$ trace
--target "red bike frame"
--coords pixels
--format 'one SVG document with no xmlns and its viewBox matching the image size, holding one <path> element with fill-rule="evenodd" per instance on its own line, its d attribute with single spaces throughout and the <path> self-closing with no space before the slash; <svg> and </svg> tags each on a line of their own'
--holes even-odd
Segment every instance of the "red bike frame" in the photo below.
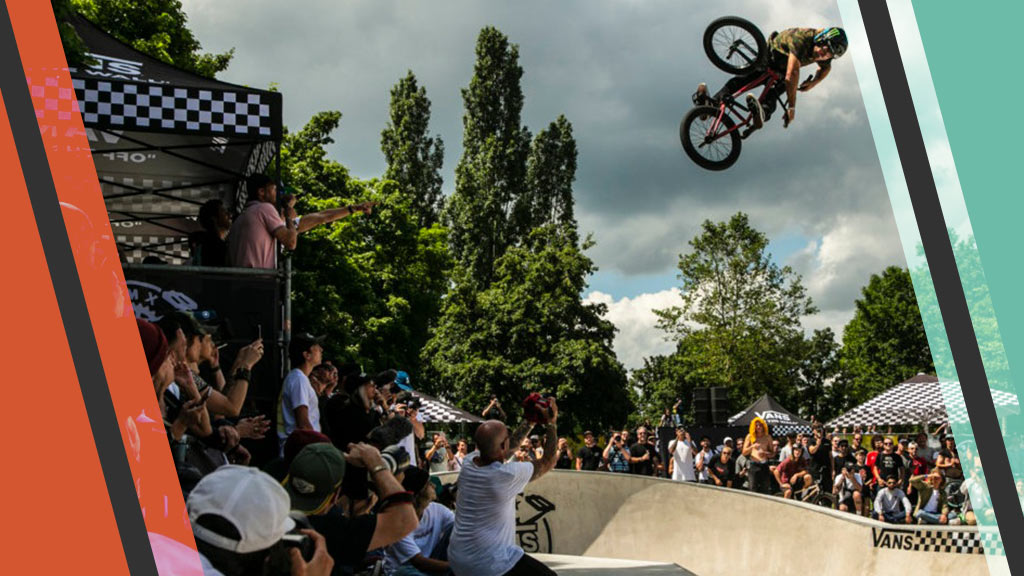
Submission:
<svg viewBox="0 0 1024 576">
<path fill-rule="evenodd" d="M 709 128 L 705 136 L 704 144 L 712 142 L 739 129 L 753 124 L 753 112 L 745 106 L 738 103 L 739 97 L 746 92 L 753 90 L 762 84 L 764 88 L 758 98 L 759 102 L 764 105 L 769 92 L 782 79 L 779 73 L 768 67 L 764 73 L 751 82 L 739 89 L 728 98 L 723 98 L 719 105 L 719 115 Z M 727 114 L 734 118 L 734 125 L 726 130 L 719 133 L 723 117 Z M 747 132 L 740 136 L 745 137 Z"/>
</svg>

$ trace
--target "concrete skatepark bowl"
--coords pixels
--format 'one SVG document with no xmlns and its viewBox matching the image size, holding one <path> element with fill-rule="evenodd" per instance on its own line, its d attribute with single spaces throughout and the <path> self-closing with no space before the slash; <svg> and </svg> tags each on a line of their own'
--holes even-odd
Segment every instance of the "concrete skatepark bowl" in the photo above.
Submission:
<svg viewBox="0 0 1024 576">
<path fill-rule="evenodd" d="M 706 576 L 818 574 L 841 575 L 894 575 L 920 574 L 962 576 L 987 576 L 1003 573 L 1006 558 L 995 554 L 996 533 L 965 526 L 895 526 L 808 504 L 736 490 L 621 474 L 554 470 L 529 486 L 517 500 L 517 537 L 526 553 L 542 555 L 542 559 L 560 574 L 584 575 L 589 574 L 690 574 Z M 444 484 L 457 481 L 457 473 L 441 474 Z M 616 564 L 615 560 L 642 562 L 636 565 Z"/>
</svg>

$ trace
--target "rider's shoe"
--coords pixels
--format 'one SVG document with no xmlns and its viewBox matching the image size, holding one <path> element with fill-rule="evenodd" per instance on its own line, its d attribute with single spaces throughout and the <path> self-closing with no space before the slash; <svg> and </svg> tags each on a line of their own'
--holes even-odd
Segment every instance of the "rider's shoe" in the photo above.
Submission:
<svg viewBox="0 0 1024 576">
<path fill-rule="evenodd" d="M 708 94 L 708 90 L 705 83 L 700 83 L 697 88 L 697 89 L 692 98 L 694 104 L 700 106 L 711 104 L 711 99 Z"/>
<path fill-rule="evenodd" d="M 760 102 L 754 94 L 747 94 L 746 99 L 746 103 L 748 108 L 752 114 L 753 125 L 754 129 L 759 129 L 763 127 L 765 118 L 764 115 L 764 110 Z"/>
</svg>

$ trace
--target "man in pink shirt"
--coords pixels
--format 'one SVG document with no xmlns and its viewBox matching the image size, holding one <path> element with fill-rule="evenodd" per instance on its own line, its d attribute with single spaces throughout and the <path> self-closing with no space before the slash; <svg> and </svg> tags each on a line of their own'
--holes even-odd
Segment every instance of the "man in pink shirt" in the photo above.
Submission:
<svg viewBox="0 0 1024 576">
<path fill-rule="evenodd" d="M 228 238 L 228 261 L 231 266 L 250 268 L 276 268 L 276 245 L 279 241 L 287 250 L 294 250 L 297 244 L 298 235 L 317 226 L 344 218 L 356 212 L 370 214 L 375 203 L 369 202 L 316 212 L 299 217 L 294 208 L 295 197 L 290 196 L 284 207 L 284 218 L 277 208 L 277 184 L 266 175 L 258 174 L 247 179 L 248 201 L 240 215 L 234 220 Z"/>
</svg>

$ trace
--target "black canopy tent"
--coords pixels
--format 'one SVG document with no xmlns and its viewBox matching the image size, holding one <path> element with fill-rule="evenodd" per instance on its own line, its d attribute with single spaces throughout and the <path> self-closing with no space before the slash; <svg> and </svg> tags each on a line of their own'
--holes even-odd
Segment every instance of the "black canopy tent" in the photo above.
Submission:
<svg viewBox="0 0 1024 576">
<path fill-rule="evenodd" d="M 282 132 L 282 96 L 278 93 L 239 86 L 195 75 L 140 53 L 112 37 L 81 16 L 71 21 L 94 63 L 70 70 L 74 91 L 59 91 L 55 86 L 30 84 L 34 96 L 62 115 L 80 111 L 119 253 L 136 317 L 157 321 L 170 310 L 213 313 L 228 329 L 231 346 L 222 352 L 221 361 L 230 365 L 235 348 L 262 336 L 266 353 L 253 370 L 245 413 L 273 415 L 284 369 L 290 329 L 290 271 L 287 258 L 283 271 L 185 266 L 189 261 L 188 235 L 200 229 L 196 217 L 203 202 L 220 198 L 231 213 L 239 213 L 244 200 L 244 178 L 265 171 L 276 157 Z M 277 453 L 276 441 L 271 433 L 259 449 L 250 448 L 256 462 Z M 168 266 L 140 264 L 146 256 L 155 256 Z"/>
<path fill-rule="evenodd" d="M 811 424 L 788 410 L 769 395 L 765 394 L 760 398 L 741 412 L 729 419 L 729 426 L 747 429 L 754 418 L 759 417 L 765 420 L 769 427 L 769 432 L 776 437 L 792 432 L 799 433 L 811 433 Z"/>
<path fill-rule="evenodd" d="M 76 100 L 83 119 L 118 248 L 129 262 L 139 262 L 147 255 L 153 255 L 168 263 L 181 264 L 188 260 L 187 236 L 199 228 L 195 218 L 201 205 L 212 198 L 220 198 L 231 212 L 238 213 L 244 200 L 244 177 L 264 171 L 275 157 L 282 132 L 282 99 L 279 93 L 243 87 L 195 75 L 145 55 L 110 36 L 80 16 L 72 22 L 95 63 L 71 71 Z"/>
</svg>

